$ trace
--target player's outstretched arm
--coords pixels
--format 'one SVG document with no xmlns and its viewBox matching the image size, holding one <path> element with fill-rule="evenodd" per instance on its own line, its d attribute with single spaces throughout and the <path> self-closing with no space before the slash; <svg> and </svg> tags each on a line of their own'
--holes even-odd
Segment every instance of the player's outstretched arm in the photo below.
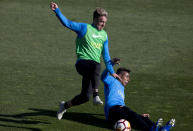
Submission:
<svg viewBox="0 0 193 131">
<path fill-rule="evenodd" d="M 78 35 L 78 37 L 82 37 L 86 34 L 87 30 L 87 25 L 84 23 L 75 22 L 68 19 L 64 16 L 58 7 L 58 5 L 56 3 L 52 2 L 50 4 L 50 9 L 56 13 L 56 15 L 60 21 L 64 26 L 77 33 Z"/>
</svg>

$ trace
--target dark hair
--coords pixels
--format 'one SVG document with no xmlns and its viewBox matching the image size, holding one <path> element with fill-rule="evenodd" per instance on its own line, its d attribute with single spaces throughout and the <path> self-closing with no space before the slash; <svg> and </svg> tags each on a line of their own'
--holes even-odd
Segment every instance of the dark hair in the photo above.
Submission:
<svg viewBox="0 0 193 131">
<path fill-rule="evenodd" d="M 106 10 L 102 8 L 96 8 L 96 9 L 93 14 L 93 19 L 98 18 L 101 16 L 105 16 L 108 17 L 108 14 Z"/>
<path fill-rule="evenodd" d="M 120 68 L 118 68 L 116 73 L 118 74 L 122 74 L 120 73 L 125 72 L 130 73 L 131 71 L 132 70 L 122 67 Z"/>
</svg>

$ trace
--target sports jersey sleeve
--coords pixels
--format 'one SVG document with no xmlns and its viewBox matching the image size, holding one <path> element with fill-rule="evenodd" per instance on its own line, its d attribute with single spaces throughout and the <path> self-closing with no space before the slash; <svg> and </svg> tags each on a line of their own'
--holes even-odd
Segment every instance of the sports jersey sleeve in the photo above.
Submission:
<svg viewBox="0 0 193 131">
<path fill-rule="evenodd" d="M 106 80 L 109 74 L 108 70 L 106 69 L 105 69 L 102 74 L 101 76 L 101 80 L 105 83 Z"/>
<path fill-rule="evenodd" d="M 77 33 L 78 35 L 78 37 L 82 37 L 86 34 L 87 30 L 87 24 L 83 23 L 75 22 L 68 19 L 63 15 L 59 8 L 57 8 L 53 11 L 57 14 L 56 15 L 60 21 L 64 26 Z"/>
<path fill-rule="evenodd" d="M 107 69 L 111 74 L 115 73 L 113 67 L 111 63 L 111 59 L 109 54 L 108 43 L 108 37 L 107 35 L 107 39 L 104 43 L 104 45 L 102 53 L 103 58 Z"/>
<path fill-rule="evenodd" d="M 110 84 L 111 80 L 109 70 L 108 72 L 107 67 L 103 72 L 101 76 L 101 79 L 104 83 L 106 85 Z M 115 65 L 113 64 L 112 64 L 111 60 L 110 62 L 111 66 Z"/>
</svg>

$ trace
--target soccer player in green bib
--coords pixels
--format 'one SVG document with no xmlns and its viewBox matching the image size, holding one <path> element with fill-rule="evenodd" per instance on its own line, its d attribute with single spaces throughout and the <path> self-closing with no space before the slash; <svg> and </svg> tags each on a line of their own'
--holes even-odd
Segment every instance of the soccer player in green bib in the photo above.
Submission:
<svg viewBox="0 0 193 131">
<path fill-rule="evenodd" d="M 62 119 L 63 115 L 66 111 L 70 107 L 82 104 L 88 101 L 89 101 L 90 95 L 93 94 L 93 103 L 96 104 L 103 104 L 103 103 L 100 98 L 98 93 L 98 89 L 100 78 L 100 68 L 101 70 L 100 59 L 102 53 L 102 55 L 107 69 L 113 77 L 117 78 L 121 79 L 120 78 L 114 71 L 111 63 L 111 59 L 109 55 L 108 42 L 108 38 L 107 33 L 102 29 L 104 28 L 107 21 L 108 14 L 104 9 L 100 8 L 98 8 L 94 11 L 93 16 L 93 23 L 91 24 L 81 23 L 72 21 L 66 18 L 61 12 L 56 3 L 52 2 L 51 1 L 50 6 L 51 10 L 53 10 L 58 18 L 64 26 L 73 31 L 77 34 L 76 43 L 76 50 L 77 60 L 75 65 L 76 67 L 77 72 L 81 75 L 82 75 L 82 89 L 80 94 L 76 96 L 72 99 L 66 102 L 62 101 L 60 103 L 60 108 L 58 112 L 57 113 L 57 117 L 59 120 Z"/>
</svg>

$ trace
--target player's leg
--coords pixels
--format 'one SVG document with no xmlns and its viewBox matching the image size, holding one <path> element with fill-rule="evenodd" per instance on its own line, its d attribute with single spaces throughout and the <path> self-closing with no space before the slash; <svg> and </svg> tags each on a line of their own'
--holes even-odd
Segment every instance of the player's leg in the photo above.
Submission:
<svg viewBox="0 0 193 131">
<path fill-rule="evenodd" d="M 92 86 L 93 92 L 93 103 L 96 104 L 103 104 L 103 103 L 100 98 L 99 96 L 98 89 L 99 84 L 100 80 L 100 73 L 101 67 L 100 63 L 93 62 L 93 71 L 91 75 L 92 76 L 91 79 Z"/>
<path fill-rule="evenodd" d="M 123 107 L 121 107 L 121 114 L 122 118 L 128 120 L 130 123 L 132 128 L 145 131 L 148 131 L 153 130 L 151 129 L 155 127 L 155 123 L 151 121 L 148 117 L 143 117 L 145 116 L 140 115 L 133 111 L 129 108 L 125 106 Z"/>
<path fill-rule="evenodd" d="M 100 63 L 94 62 L 96 61 L 88 60 L 81 60 L 77 62 L 76 66 L 77 72 L 83 76 L 88 76 L 86 77 L 90 78 L 93 91 L 93 98 L 94 96 L 93 100 L 94 104 L 103 104 L 103 103 L 100 99 L 98 92 L 98 88 L 100 80 L 100 71 L 101 67 Z"/>
<path fill-rule="evenodd" d="M 60 120 L 63 116 L 63 115 L 66 111 L 69 108 L 73 106 L 79 105 L 89 101 L 89 99 L 91 95 L 92 91 L 90 79 L 87 77 L 83 77 L 82 82 L 82 89 L 80 94 L 76 96 L 72 99 L 66 102 L 62 101 L 60 104 L 60 109 L 57 113 L 57 118 Z"/>
<path fill-rule="evenodd" d="M 108 117 L 108 121 L 111 127 L 113 127 L 118 120 L 122 119 L 121 114 L 121 110 L 120 106 L 116 105 L 118 106 L 114 106 L 109 109 Z"/>
<path fill-rule="evenodd" d="M 80 60 L 76 63 L 76 67 L 77 71 L 81 76 L 82 74 L 82 88 L 81 93 L 74 98 L 71 103 L 73 107 L 73 105 L 79 105 L 84 103 L 90 100 L 88 99 L 90 98 L 92 85 L 91 84 L 91 73 L 93 66 L 92 68 L 92 63 L 91 65 L 89 60 Z"/>
<path fill-rule="evenodd" d="M 82 104 L 88 101 L 89 101 L 90 96 L 91 92 L 91 81 L 89 73 L 84 73 L 86 72 L 87 69 L 88 71 L 89 72 L 90 68 L 87 63 L 87 61 L 83 60 L 81 60 L 76 63 L 76 68 L 78 73 L 83 76 L 82 81 L 82 88 L 81 93 L 73 98 L 73 99 L 66 102 L 62 101 L 60 104 L 60 108 L 58 112 L 57 111 L 57 116 L 59 120 L 63 117 L 63 114 L 67 111 L 65 110 L 73 106 Z"/>
<path fill-rule="evenodd" d="M 82 75 L 82 89 L 80 94 L 76 96 L 70 101 L 65 104 L 65 107 L 68 108 L 72 106 L 79 105 L 84 103 L 88 101 L 89 101 L 90 96 L 92 87 L 91 82 L 91 71 L 93 70 L 92 67 L 92 63 L 91 65 L 90 61 L 86 60 L 79 60 L 76 64 L 76 68 L 78 73 L 81 75 Z"/>
<path fill-rule="evenodd" d="M 92 90 L 90 78 L 87 76 L 83 76 L 82 83 L 82 89 L 80 94 L 74 97 L 71 101 L 71 106 L 79 105 L 84 103 L 88 102 L 90 97 L 92 93 Z"/>
</svg>

